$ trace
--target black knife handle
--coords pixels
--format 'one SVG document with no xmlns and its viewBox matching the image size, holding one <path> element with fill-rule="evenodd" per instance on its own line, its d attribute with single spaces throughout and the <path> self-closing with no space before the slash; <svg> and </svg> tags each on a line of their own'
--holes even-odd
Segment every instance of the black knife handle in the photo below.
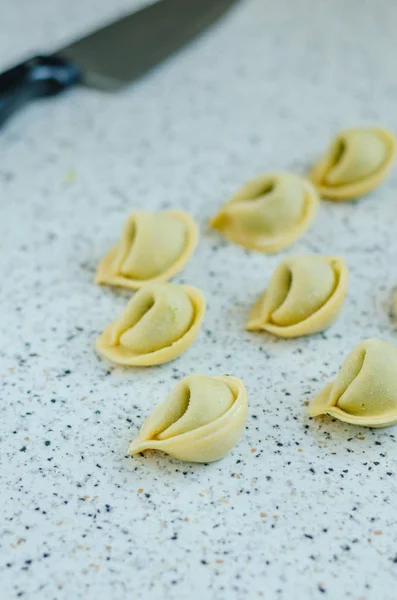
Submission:
<svg viewBox="0 0 397 600">
<path fill-rule="evenodd" d="M 34 98 L 55 95 L 67 88 L 79 82 L 81 78 L 81 73 L 77 66 L 68 60 L 56 55 L 49 56 L 36 56 L 0 74 L 0 126 L 17 110 Z"/>
</svg>

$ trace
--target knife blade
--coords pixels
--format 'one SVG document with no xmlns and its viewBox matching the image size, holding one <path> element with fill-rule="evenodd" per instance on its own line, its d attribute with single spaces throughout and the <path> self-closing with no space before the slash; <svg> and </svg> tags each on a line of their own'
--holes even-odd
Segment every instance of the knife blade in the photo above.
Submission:
<svg viewBox="0 0 397 600">
<path fill-rule="evenodd" d="M 183 46 L 216 21 L 239 0 L 161 0 L 122 18 L 80 39 L 50 55 L 38 55 L 0 74 L 0 126 L 18 109 L 34 98 L 55 95 L 77 84 L 82 84 L 108 91 L 117 90 L 123 85 L 133 81 L 147 72 Z"/>
</svg>

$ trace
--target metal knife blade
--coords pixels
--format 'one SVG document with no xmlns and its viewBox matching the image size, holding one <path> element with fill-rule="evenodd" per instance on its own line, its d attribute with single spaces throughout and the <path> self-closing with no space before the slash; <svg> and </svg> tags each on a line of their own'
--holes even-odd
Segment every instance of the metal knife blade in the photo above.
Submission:
<svg viewBox="0 0 397 600">
<path fill-rule="evenodd" d="M 136 79 L 177 50 L 214 22 L 228 9 L 239 0 L 161 0 L 144 8 L 86 36 L 51 55 L 39 55 L 25 61 L 0 74 L 0 126 L 16 111 L 32 99 L 55 95 L 72 86 L 81 83 L 107 90 L 112 90 Z"/>
<path fill-rule="evenodd" d="M 84 84 L 105 89 L 116 89 L 121 85 L 136 79 L 184 45 L 213 23 L 238 0 L 161 0 L 121 19 L 79 40 L 57 52 L 57 54 L 70 60 L 80 67 Z"/>
</svg>

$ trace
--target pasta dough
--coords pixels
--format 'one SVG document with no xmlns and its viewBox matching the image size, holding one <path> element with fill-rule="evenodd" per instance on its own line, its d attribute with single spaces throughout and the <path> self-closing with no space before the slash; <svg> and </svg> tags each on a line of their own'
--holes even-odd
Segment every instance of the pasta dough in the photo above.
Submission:
<svg viewBox="0 0 397 600">
<path fill-rule="evenodd" d="M 319 415 L 326 414 L 352 424 L 371 427 L 383 427 L 391 425 L 397 422 L 397 347 L 385 341 L 373 339 L 362 342 L 356 347 L 345 360 L 334 382 L 328 384 L 312 402 L 309 408 L 309 414 L 314 417 Z"/>
<path fill-rule="evenodd" d="M 337 136 L 325 154 L 313 168 L 309 177 L 318 190 L 320 195 L 326 198 L 337 201 L 349 200 L 362 196 L 375 188 L 386 176 L 391 167 L 396 155 L 396 139 L 391 133 L 384 129 L 370 128 L 359 128 L 343 131 Z"/>
<path fill-rule="evenodd" d="M 166 211 L 155 213 L 141 210 L 131 214 L 126 221 L 119 243 L 107 254 L 98 267 L 95 282 L 135 289 L 151 282 L 168 280 L 181 270 L 189 260 L 198 242 L 198 229 L 193 219 L 187 213 L 180 211 Z"/>
<path fill-rule="evenodd" d="M 247 394 L 243 383 L 240 379 L 230 376 L 208 376 L 193 374 L 180 381 L 162 404 L 157 407 L 144 423 L 137 439 L 129 446 L 129 454 L 134 455 L 149 449 L 160 450 L 181 460 L 195 462 L 212 462 L 224 457 L 236 444 L 243 432 L 247 415 Z"/>
<path fill-rule="evenodd" d="M 341 308 L 345 295 L 347 286 L 348 268 L 341 258 L 313 255 L 307 255 L 288 258 L 282 261 L 272 275 L 268 289 L 260 296 L 251 311 L 246 328 L 250 330 L 265 330 L 280 337 L 296 337 L 321 331 L 327 328 L 336 318 Z"/>
<path fill-rule="evenodd" d="M 244 185 L 223 207 L 210 221 L 210 226 L 218 230 L 229 240 L 250 249 L 266 253 L 275 252 L 287 246 L 301 236 L 306 231 L 313 220 L 318 208 L 318 198 L 315 189 L 309 182 L 298 176 L 288 173 L 272 173 L 258 177 Z"/>
<path fill-rule="evenodd" d="M 107 327 L 96 343 L 98 352 L 113 362 L 118 364 L 136 366 L 149 366 L 169 362 L 183 353 L 193 342 L 199 331 L 205 311 L 205 300 L 203 294 L 197 288 L 168 283 L 155 283 L 147 285 L 139 290 L 130 301 L 121 316 L 113 323 Z"/>
</svg>

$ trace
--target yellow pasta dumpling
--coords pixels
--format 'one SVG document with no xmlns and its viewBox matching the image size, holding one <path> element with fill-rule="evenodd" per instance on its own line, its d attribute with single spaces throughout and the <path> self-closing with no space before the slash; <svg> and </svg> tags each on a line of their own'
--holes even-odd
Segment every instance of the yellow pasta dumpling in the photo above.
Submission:
<svg viewBox="0 0 397 600">
<path fill-rule="evenodd" d="M 309 176 L 321 196 L 336 201 L 343 201 L 357 198 L 369 192 L 379 185 L 381 181 L 385 178 L 393 163 L 396 155 L 396 140 L 392 133 L 386 130 L 377 128 L 358 128 L 344 131 L 338 135 L 324 155 L 312 169 Z"/>
<path fill-rule="evenodd" d="M 341 258 L 316 255 L 304 255 L 302 256 L 290 257 L 282 261 L 273 273 L 268 288 L 258 299 L 251 311 L 246 328 L 250 330 L 264 330 L 280 337 L 290 338 L 310 334 L 324 330 L 335 320 L 342 306 L 347 287 L 348 267 Z"/>
<path fill-rule="evenodd" d="M 304 234 L 313 220 L 318 208 L 318 196 L 313 186 L 306 180 L 296 175 L 288 173 L 271 173 L 256 178 L 244 185 L 221 209 L 210 221 L 210 226 L 218 230 L 228 239 L 233 242 L 249 249 L 267 253 L 275 252 L 289 245 Z"/>
<path fill-rule="evenodd" d="M 354 349 L 345 360 L 336 379 L 325 387 L 309 406 L 309 414 L 314 417 L 325 414 L 334 417 L 351 424 L 372 427 L 384 427 L 397 423 L 397 347 L 385 341 L 373 339 L 362 342 Z"/>
<path fill-rule="evenodd" d="M 136 366 L 148 366 L 160 364 L 171 361 L 183 353 L 193 342 L 199 331 L 205 311 L 205 300 L 203 294 L 197 288 L 168 283 L 153 283 L 141 288 L 133 297 L 120 317 L 113 323 L 108 326 L 97 341 L 97 349 L 100 354 L 116 364 Z"/>
<path fill-rule="evenodd" d="M 247 394 L 243 383 L 240 379 L 230 376 L 208 376 L 193 374 L 180 381 L 162 404 L 157 407 L 144 423 L 137 439 L 130 444 L 129 455 L 135 455 L 149 449 L 158 450 L 184 461 L 199 462 L 212 462 L 224 457 L 237 443 L 243 432 L 247 415 Z"/>
<path fill-rule="evenodd" d="M 106 284 L 134 289 L 138 289 L 147 283 L 158 281 L 167 281 L 184 268 L 196 247 L 198 239 L 198 227 L 190 215 L 181 211 L 165 211 L 157 213 L 141 210 L 133 213 L 127 219 L 119 242 L 105 257 L 98 266 L 95 281 L 100 284 Z"/>
</svg>

